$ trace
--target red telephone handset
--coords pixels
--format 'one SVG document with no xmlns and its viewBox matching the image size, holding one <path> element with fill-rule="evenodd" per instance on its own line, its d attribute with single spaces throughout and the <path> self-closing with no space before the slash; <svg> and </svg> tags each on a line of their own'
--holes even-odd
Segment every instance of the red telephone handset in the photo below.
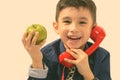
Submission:
<svg viewBox="0 0 120 80">
<path fill-rule="evenodd" d="M 92 45 L 85 51 L 88 55 L 89 56 L 96 50 L 99 45 L 106 35 L 106 34 L 103 29 L 104 28 L 98 27 L 100 26 L 95 26 L 92 31 L 90 37 L 94 42 L 94 44 Z M 68 63 L 64 61 L 64 58 L 66 58 L 74 60 L 74 59 L 68 52 L 64 52 L 60 54 L 59 57 L 59 62 L 65 66 L 66 67 L 71 67 L 74 65 L 72 64 Z"/>
</svg>

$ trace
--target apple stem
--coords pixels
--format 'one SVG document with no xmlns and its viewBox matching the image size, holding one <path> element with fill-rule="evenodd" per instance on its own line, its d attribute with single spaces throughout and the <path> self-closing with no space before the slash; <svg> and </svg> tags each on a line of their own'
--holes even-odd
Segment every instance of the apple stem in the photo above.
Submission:
<svg viewBox="0 0 120 80">
<path fill-rule="evenodd" d="M 35 28 L 36 28 L 34 24 L 33 26 Z"/>
</svg>

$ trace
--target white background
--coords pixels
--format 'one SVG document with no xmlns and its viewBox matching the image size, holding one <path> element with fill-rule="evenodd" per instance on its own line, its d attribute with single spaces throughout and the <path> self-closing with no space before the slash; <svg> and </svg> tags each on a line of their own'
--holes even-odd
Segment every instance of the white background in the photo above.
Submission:
<svg viewBox="0 0 120 80">
<path fill-rule="evenodd" d="M 47 42 L 46 44 L 58 38 L 59 36 L 56 35 L 54 31 L 52 26 L 52 22 L 54 21 L 55 10 L 56 4 L 58 0 L 0 0 L 0 80 L 27 80 L 27 75 L 29 67 L 31 63 L 31 61 L 30 57 L 27 52 L 24 48 L 21 41 L 22 36 L 28 26 L 34 23 L 39 23 L 43 25 L 47 28 L 48 34 Z M 97 21 L 99 26 L 104 27 L 104 28 L 107 34 L 106 38 L 104 40 L 101 44 L 101 46 L 108 50 L 111 54 L 111 75 L 113 80 L 120 80 L 119 76 L 120 68 L 120 53 L 119 49 L 120 41 L 120 11 L 119 6 L 120 8 L 119 0 L 94 0 L 96 4 L 97 8 Z"/>
</svg>

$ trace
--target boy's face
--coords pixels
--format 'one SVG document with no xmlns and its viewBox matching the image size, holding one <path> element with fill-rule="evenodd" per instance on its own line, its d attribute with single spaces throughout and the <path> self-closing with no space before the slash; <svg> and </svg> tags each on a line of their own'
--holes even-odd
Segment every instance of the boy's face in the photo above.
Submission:
<svg viewBox="0 0 120 80">
<path fill-rule="evenodd" d="M 58 22 L 54 22 L 53 25 L 55 30 L 60 36 L 63 42 L 65 47 L 68 48 L 73 48 L 77 49 L 79 48 L 83 49 L 85 44 L 89 38 L 90 36 L 91 30 L 93 26 L 92 27 L 93 23 L 93 20 L 90 13 L 88 9 L 86 8 L 81 7 L 77 9 L 78 8 L 71 7 L 70 7 L 63 9 L 60 13 L 58 18 Z"/>
</svg>

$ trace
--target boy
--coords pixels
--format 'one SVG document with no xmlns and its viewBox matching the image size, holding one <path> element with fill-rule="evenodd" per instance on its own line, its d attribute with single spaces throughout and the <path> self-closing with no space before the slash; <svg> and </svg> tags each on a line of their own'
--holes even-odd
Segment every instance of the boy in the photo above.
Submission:
<svg viewBox="0 0 120 80">
<path fill-rule="evenodd" d="M 27 37 L 27 33 L 24 34 L 22 40 L 23 44 L 25 48 L 28 52 L 32 59 L 32 63 L 31 67 L 29 71 L 29 76 L 28 80 L 73 80 L 111 80 L 110 73 L 110 57 L 109 52 L 104 49 L 100 47 L 91 55 L 88 58 L 88 56 L 84 51 L 92 45 L 92 43 L 88 42 L 91 32 L 93 28 L 96 24 L 96 7 L 93 1 L 91 0 L 60 0 L 57 5 L 56 10 L 56 22 L 53 23 L 53 26 L 56 33 L 60 35 L 61 38 L 57 40 L 56 40 L 42 48 L 43 49 L 39 50 L 45 42 L 45 40 L 38 45 L 35 45 L 35 43 L 38 37 L 38 32 L 34 33 L 36 32 L 32 31 Z M 66 51 L 76 59 L 74 60 L 73 60 L 65 58 L 64 60 L 67 62 L 75 65 L 75 67 L 69 68 L 65 68 L 64 70 L 64 66 L 59 63 L 58 56 L 61 55 L 59 54 L 63 52 Z M 71 69 L 74 68 L 72 73 L 71 75 L 69 70 Z M 32 37 L 35 33 L 35 36 L 32 38 Z M 70 79 L 69 78 L 69 76 L 71 76 Z"/>
</svg>

